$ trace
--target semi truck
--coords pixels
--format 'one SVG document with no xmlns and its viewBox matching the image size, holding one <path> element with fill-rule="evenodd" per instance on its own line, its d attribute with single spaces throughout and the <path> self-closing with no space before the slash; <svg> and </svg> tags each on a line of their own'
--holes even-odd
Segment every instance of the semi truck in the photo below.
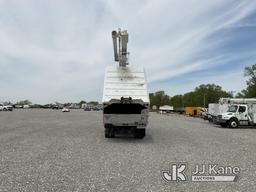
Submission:
<svg viewBox="0 0 256 192">
<path fill-rule="evenodd" d="M 224 113 L 218 115 L 218 123 L 223 127 L 238 128 L 236 127 L 243 126 L 255 126 L 256 124 L 256 98 L 224 98 L 219 102 L 225 102 L 230 104 L 228 110 Z"/>
<path fill-rule="evenodd" d="M 112 31 L 112 36 L 114 51 L 114 57 L 115 61 L 119 63 L 119 66 L 109 66 L 106 68 L 104 81 L 103 96 L 102 102 L 103 104 L 103 122 L 105 130 L 105 138 L 112 138 L 119 134 L 126 134 L 130 133 L 136 138 L 144 138 L 146 131 L 146 127 L 148 123 L 149 109 L 149 94 L 148 96 L 146 77 L 144 69 L 141 67 L 132 67 L 128 66 L 128 57 L 129 53 L 127 52 L 128 34 L 127 30 L 121 31 L 120 29 L 117 31 Z"/>
</svg>

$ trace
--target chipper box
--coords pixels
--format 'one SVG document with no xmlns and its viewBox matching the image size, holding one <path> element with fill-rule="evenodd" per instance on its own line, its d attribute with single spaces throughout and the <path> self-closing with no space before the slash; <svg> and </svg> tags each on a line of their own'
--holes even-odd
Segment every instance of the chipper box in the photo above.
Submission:
<svg viewBox="0 0 256 192">
<path fill-rule="evenodd" d="M 145 135 L 145 129 L 147 125 L 148 121 L 149 107 L 149 96 L 148 96 L 146 79 L 144 69 L 136 67 L 128 67 L 128 55 L 127 51 L 128 35 L 127 31 L 118 31 L 118 32 L 114 31 L 112 33 L 114 49 L 115 61 L 119 61 L 119 66 L 108 66 L 106 69 L 105 74 L 103 96 L 103 121 L 105 129 L 105 137 L 108 138 L 115 137 L 116 134 L 132 134 L 136 138 L 143 138 Z"/>
</svg>

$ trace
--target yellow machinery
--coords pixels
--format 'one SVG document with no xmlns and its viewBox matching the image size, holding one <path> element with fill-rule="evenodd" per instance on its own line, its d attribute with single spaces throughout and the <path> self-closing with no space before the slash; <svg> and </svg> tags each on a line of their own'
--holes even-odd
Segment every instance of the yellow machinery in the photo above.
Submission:
<svg viewBox="0 0 256 192">
<path fill-rule="evenodd" d="M 202 108 L 198 107 L 186 107 L 185 110 L 185 114 L 191 116 L 199 116 L 201 114 L 201 110 L 200 109 Z"/>
</svg>

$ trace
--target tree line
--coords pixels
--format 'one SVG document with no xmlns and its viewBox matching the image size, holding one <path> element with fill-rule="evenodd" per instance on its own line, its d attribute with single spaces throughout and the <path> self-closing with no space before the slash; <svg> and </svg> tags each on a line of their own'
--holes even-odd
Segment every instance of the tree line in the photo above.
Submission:
<svg viewBox="0 0 256 192">
<path fill-rule="evenodd" d="M 160 107 L 158 106 L 169 105 L 174 106 L 174 108 L 179 108 L 191 106 L 202 107 L 207 107 L 209 103 L 217 103 L 220 97 L 228 97 L 249 98 L 256 97 L 256 64 L 253 65 L 245 68 L 244 71 L 244 75 L 247 79 L 246 83 L 247 87 L 243 90 L 234 96 L 232 92 L 230 92 L 223 90 L 221 86 L 213 84 L 204 84 L 200 85 L 197 87 L 192 91 L 184 94 L 176 95 L 172 97 L 168 95 L 163 91 L 158 91 L 154 93 L 150 93 L 149 96 L 151 109 L 153 106 Z"/>
<path fill-rule="evenodd" d="M 246 84 L 247 85 L 246 89 L 242 90 L 241 92 L 236 95 L 236 97 L 249 98 L 256 97 L 256 64 L 253 65 L 249 67 L 246 67 L 244 71 L 244 75 L 247 79 Z"/>
<path fill-rule="evenodd" d="M 22 100 L 15 103 L 10 102 L 12 101 L 2 102 L 4 105 L 21 106 L 28 105 L 33 108 L 52 108 L 54 106 L 69 106 L 73 104 L 77 105 L 78 106 L 82 107 L 83 104 L 86 104 L 94 106 L 99 104 L 99 102 L 97 101 L 89 101 L 87 102 L 83 100 L 79 101 L 81 102 L 76 103 L 68 102 L 62 103 L 58 102 L 45 104 L 33 104 L 31 101 L 27 100 Z"/>
</svg>

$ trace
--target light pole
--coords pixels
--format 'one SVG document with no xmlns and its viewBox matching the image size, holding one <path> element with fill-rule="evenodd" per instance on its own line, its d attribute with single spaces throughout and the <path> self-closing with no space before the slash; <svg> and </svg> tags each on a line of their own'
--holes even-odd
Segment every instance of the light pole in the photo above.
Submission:
<svg viewBox="0 0 256 192">
<path fill-rule="evenodd" d="M 205 108 L 206 96 L 206 94 L 204 94 L 204 108 Z"/>
</svg>

